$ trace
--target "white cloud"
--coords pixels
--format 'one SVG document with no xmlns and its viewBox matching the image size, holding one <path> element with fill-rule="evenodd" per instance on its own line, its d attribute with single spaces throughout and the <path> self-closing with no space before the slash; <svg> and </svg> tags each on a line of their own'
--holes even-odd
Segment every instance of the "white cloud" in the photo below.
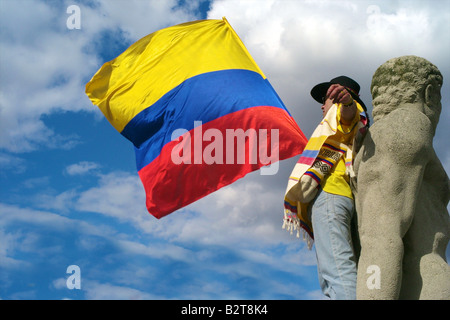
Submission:
<svg viewBox="0 0 450 320">
<path fill-rule="evenodd" d="M 65 11 L 61 12 L 49 5 L 38 1 L 17 2 L 8 0 L 2 2 L 1 19 L 1 26 L 3 30 L 1 35 L 2 57 L 1 61 L 2 75 L 1 79 L 0 120 L 0 147 L 16 152 L 33 150 L 37 145 L 66 146 L 74 137 L 58 137 L 53 131 L 46 127 L 40 118 L 44 114 L 49 114 L 56 110 L 69 110 L 78 111 L 87 107 L 87 100 L 80 95 L 83 90 L 82 78 L 88 75 L 89 69 L 95 66 L 96 61 L 95 57 L 89 57 L 81 51 L 86 37 L 73 38 L 68 34 L 65 25 Z"/>
<path fill-rule="evenodd" d="M 152 294 L 128 287 L 109 284 L 103 284 L 96 281 L 89 281 L 89 280 L 82 283 L 84 293 L 85 291 L 85 298 L 89 300 L 148 300 L 163 299 L 163 297 L 159 297 Z"/>
<path fill-rule="evenodd" d="M 76 210 L 84 212 L 94 212 L 113 218 L 122 223 L 129 223 L 136 228 L 146 234 L 151 234 L 166 240 L 175 241 L 179 243 L 194 243 L 204 245 L 217 245 L 232 247 L 240 243 L 260 246 L 271 245 L 276 245 L 284 241 L 290 241 L 291 237 L 281 228 L 282 222 L 282 206 L 283 190 L 258 184 L 258 181 L 270 184 L 270 179 L 266 177 L 259 181 L 257 172 L 249 176 L 247 181 L 243 179 L 159 220 L 153 217 L 147 210 L 145 206 L 145 192 L 138 175 L 121 172 L 113 172 L 106 174 L 98 174 L 98 185 L 83 190 L 71 189 L 56 194 L 52 192 L 41 192 L 36 195 L 34 203 L 41 208 L 67 214 Z M 91 163 L 80 165 L 69 166 L 67 172 L 71 174 L 80 174 L 97 167 Z M 64 221 L 60 215 L 44 214 L 36 214 L 35 219 L 47 217 L 54 217 L 52 224 L 58 225 Z M 257 181 L 251 183 L 252 177 Z M 246 249 L 246 244 L 241 246 Z M 17 219 L 22 215 L 17 215 Z"/>
<path fill-rule="evenodd" d="M 29 259 L 30 256 L 51 256 L 61 253 L 61 246 L 57 243 L 50 244 L 44 247 L 40 247 L 40 239 L 45 235 L 38 229 L 32 229 L 32 232 L 23 230 L 23 225 L 32 226 L 37 226 L 53 230 L 66 230 L 71 228 L 71 220 L 57 215 L 45 212 L 17 207 L 0 203 L 0 244 L 0 266 L 5 267 L 10 270 L 21 270 L 23 269 L 30 270 L 34 267 L 32 260 Z"/>
<path fill-rule="evenodd" d="M 138 176 L 118 172 L 101 175 L 98 186 L 80 192 L 75 204 L 76 210 L 95 212 L 116 219 L 122 223 L 129 223 L 144 234 L 157 238 L 164 242 L 168 241 L 173 244 L 153 246 L 131 241 L 120 241 L 116 244 L 127 252 L 157 258 L 167 257 L 173 260 L 190 261 L 192 253 L 178 245 L 209 247 L 219 246 L 235 251 L 253 263 L 270 265 L 274 268 L 289 272 L 294 265 L 299 273 L 303 266 L 307 267 L 315 264 L 315 256 L 309 251 L 301 240 L 290 235 L 282 228 L 282 208 L 283 190 L 241 180 L 214 193 L 180 210 L 158 220 L 149 214 L 145 207 L 145 194 Z M 288 243 L 287 251 L 277 260 L 263 252 L 269 248 Z M 209 255 L 206 251 L 197 253 L 197 259 L 201 259 L 202 254 Z M 271 183 L 267 177 L 266 183 Z"/>
<path fill-rule="evenodd" d="M 74 175 L 83 175 L 89 173 L 94 170 L 100 168 L 100 165 L 96 163 L 87 161 L 83 161 L 78 163 L 70 165 L 66 167 L 65 172 L 69 175 L 73 176 Z"/>
<path fill-rule="evenodd" d="M 86 50 L 99 42 L 99 36 L 103 30 L 122 30 L 129 41 L 133 41 L 162 27 L 190 20 L 194 17 L 181 7 L 175 9 L 177 1 L 173 0 L 167 1 L 98 1 L 94 7 L 80 5 L 81 19 L 81 29 L 68 30 L 65 22 L 69 17 L 66 11 L 67 7 L 73 3 L 67 0 L 56 5 L 42 1 L 23 1 L 3 0 L 1 4 L 0 17 L 0 45 L 2 49 L 0 88 L 0 147 L 13 152 L 23 152 L 32 151 L 42 146 L 61 148 L 72 148 L 77 142 L 77 137 L 60 136 L 44 124 L 40 116 L 51 114 L 56 111 L 71 111 L 76 112 L 81 110 L 94 111 L 95 108 L 84 93 L 86 83 L 105 61 L 100 61 L 95 52 Z"/>
<path fill-rule="evenodd" d="M 117 244 L 120 248 L 129 254 L 134 254 L 147 256 L 158 259 L 167 258 L 175 261 L 179 260 L 183 261 L 188 262 L 192 261 L 192 252 L 179 246 L 166 243 L 155 246 L 148 246 L 141 243 L 125 240 L 119 240 Z"/>
<path fill-rule="evenodd" d="M 144 213 L 146 216 L 145 199 L 144 190 L 138 176 L 120 172 L 114 172 L 100 176 L 99 185 L 95 187 L 85 190 L 80 193 L 75 205 L 78 210 L 98 213 L 115 218 L 123 222 L 131 222 L 138 227 L 144 219 Z"/>
<path fill-rule="evenodd" d="M 38 246 L 44 236 L 41 230 L 46 230 L 45 234 L 72 234 L 76 240 L 76 247 L 83 252 L 100 252 L 105 245 L 115 250 L 100 256 L 105 261 L 95 267 L 80 257 L 76 258 L 83 264 L 82 288 L 85 299 L 114 299 L 165 298 L 166 293 L 169 297 L 185 298 L 202 297 L 206 299 L 213 297 L 242 298 L 244 292 L 220 278 L 229 279 L 245 278 L 264 288 L 271 288 L 269 297 L 276 295 L 304 294 L 303 284 L 286 286 L 279 284 L 279 279 L 261 280 L 261 273 L 255 274 L 254 270 L 257 265 L 268 275 L 274 272 L 295 273 L 295 277 L 307 276 L 308 268 L 314 264 L 313 253 L 300 244 L 298 239 L 289 237 L 281 228 L 280 202 L 277 195 L 272 195 L 255 184 L 239 183 L 201 200 L 196 206 L 173 214 L 158 220 L 147 213 L 144 206 L 143 189 L 137 176 L 118 172 L 99 176 L 98 186 L 76 192 L 72 190 L 66 191 L 55 197 L 62 201 L 54 207 L 60 207 L 67 200 L 69 211 L 66 217 L 54 213 L 1 204 L 0 230 L 5 230 L 2 239 L 8 239 L 8 251 L 0 252 L 4 264 L 17 268 L 22 262 L 32 268 L 34 258 L 25 261 L 17 260 L 18 254 L 37 252 L 42 256 L 56 256 L 60 264 L 73 254 L 63 243 L 41 250 Z M 159 291 L 157 295 L 149 286 L 133 280 L 137 277 L 151 284 L 162 271 L 159 262 L 154 266 L 153 261 L 161 261 L 163 265 L 176 263 L 187 266 L 182 275 L 196 272 L 219 275 L 219 279 L 214 284 L 206 278 L 191 279 L 181 286 L 182 291 L 173 292 Z M 115 219 L 121 223 L 130 223 L 140 232 L 120 234 L 112 221 L 109 226 L 94 224 L 78 219 L 85 219 L 79 210 L 99 213 Z M 128 266 L 110 268 L 110 264 L 116 261 L 144 261 L 151 261 L 150 266 L 144 268 L 140 265 L 135 265 L 132 278 Z M 58 278 L 52 282 L 53 288 L 65 290 L 63 278 Z M 166 273 L 175 279 L 181 275 L 177 269 L 167 269 Z M 23 230 L 24 226 L 31 226 L 32 233 L 14 233 L 12 229 Z M 230 254 L 237 257 L 223 264 L 222 253 Z M 280 241 L 292 241 L 288 248 L 279 248 Z M 276 207 L 274 215 L 266 215 L 264 209 L 269 210 L 271 206 Z M 98 268 L 104 268 L 104 274 L 98 274 Z M 270 250 L 274 247 L 279 247 L 274 253 Z M 247 196 L 256 194 L 252 200 Z M 257 297 L 266 297 L 264 292 Z M 219 291 L 211 290 L 214 285 Z"/>
<path fill-rule="evenodd" d="M 1 227 L 0 230 L 0 243 L 2 244 L 0 247 L 0 267 L 8 269 L 15 269 L 25 267 L 30 265 L 27 261 L 16 259 L 12 257 L 15 253 L 17 249 L 21 236 L 17 233 L 9 233 L 5 232 Z"/>
<path fill-rule="evenodd" d="M 75 209 L 82 211 L 94 212 L 129 223 L 142 232 L 160 237 L 164 239 L 181 243 L 193 243 L 205 245 L 218 245 L 230 247 L 240 244 L 244 249 L 247 242 L 252 246 L 276 245 L 284 241 L 290 241 L 291 237 L 281 228 L 282 222 L 282 203 L 284 190 L 257 184 L 243 179 L 163 218 L 157 219 L 150 214 L 145 207 L 145 193 L 138 175 L 116 172 L 112 172 L 105 175 L 101 175 L 97 186 L 81 191 L 75 201 Z M 264 182 L 270 184 L 269 177 Z"/>
<path fill-rule="evenodd" d="M 194 19 L 194 16 L 189 12 L 189 8 L 177 6 L 178 0 L 168 0 L 162 1 L 156 0 L 142 1 L 138 0 L 126 1 L 117 1 L 100 0 L 98 2 L 99 6 L 93 10 L 86 8 L 82 8 L 83 19 L 82 22 L 82 28 L 86 28 L 91 32 L 96 32 L 102 29 L 110 29 L 121 28 L 132 39 L 136 40 L 158 29 Z M 124 5 L 126 8 L 126 14 L 124 14 Z"/>
<path fill-rule="evenodd" d="M 258 245 L 275 245 L 284 239 L 285 234 L 281 228 L 282 220 L 282 205 L 283 193 L 278 190 L 245 180 L 241 180 L 204 198 L 189 206 L 184 210 L 190 210 L 200 213 L 193 219 L 186 219 L 181 226 L 177 226 L 178 232 L 173 234 L 179 241 L 194 242 L 199 242 L 210 245 L 216 245 L 225 244 L 231 247 L 238 245 L 245 249 L 247 241 L 251 246 Z M 175 213 L 181 220 L 183 212 Z M 169 230 L 174 229 L 168 226 Z"/>
<path fill-rule="evenodd" d="M 46 193 L 39 193 L 32 197 L 33 203 L 35 206 L 42 209 L 55 211 L 60 214 L 64 214 L 68 213 L 72 210 L 75 197 L 76 199 L 77 194 L 75 190 L 69 190 L 58 194 Z"/>
<path fill-rule="evenodd" d="M 112 230 L 101 225 L 94 225 L 82 220 L 73 219 L 50 212 L 11 205 L 0 203 L 0 227 L 5 228 L 12 225 L 24 225 L 37 226 L 42 229 L 36 229 L 41 231 L 45 227 L 57 232 L 62 232 L 74 230 L 79 230 L 86 234 L 93 235 L 103 236 L 107 237 L 115 233 Z M 32 240 L 26 243 L 32 244 Z"/>
<path fill-rule="evenodd" d="M 434 63 L 446 74 L 450 71 L 447 59 L 444 53 L 450 51 L 450 44 L 443 31 L 445 25 L 449 26 L 450 16 L 449 10 L 442 10 L 425 1 L 324 1 L 248 1 L 224 0 L 214 2 L 208 18 L 219 18 L 226 16 L 295 118 L 306 135 L 310 135 L 320 119 L 319 107 L 308 94 L 316 83 L 327 81 L 336 76 L 346 74 L 356 79 L 361 85 L 361 96 L 371 110 L 370 82 L 376 68 L 390 58 L 408 54 L 422 56 Z M 442 6 L 448 9 L 450 1 L 443 1 Z M 450 96 L 444 96 L 443 100 L 449 101 Z"/>
<path fill-rule="evenodd" d="M 59 278 L 53 281 L 52 282 L 52 287 L 56 289 L 67 289 L 67 279 L 63 278 Z"/>
<path fill-rule="evenodd" d="M 0 153 L 0 166 L 2 169 L 1 173 L 5 173 L 7 171 L 19 174 L 25 172 L 26 170 L 26 165 L 25 161 L 21 158 L 4 153 Z"/>
</svg>

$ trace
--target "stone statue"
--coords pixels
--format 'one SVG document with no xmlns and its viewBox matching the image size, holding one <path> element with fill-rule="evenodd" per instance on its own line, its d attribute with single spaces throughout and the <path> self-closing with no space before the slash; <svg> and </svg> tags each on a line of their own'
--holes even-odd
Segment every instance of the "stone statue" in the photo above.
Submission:
<svg viewBox="0 0 450 320">
<path fill-rule="evenodd" d="M 357 291 L 357 299 L 450 299 L 450 266 L 446 263 L 445 252 L 450 236 L 450 220 L 447 208 L 450 196 L 450 186 L 449 179 L 433 148 L 433 139 L 441 110 L 441 96 L 442 76 L 438 68 L 423 58 L 413 56 L 405 56 L 389 60 L 377 69 L 372 80 L 371 89 L 373 100 L 373 123 L 366 136 L 354 164 L 356 177 L 353 182 L 358 220 L 359 239 L 361 248 L 358 268 Z"/>
</svg>

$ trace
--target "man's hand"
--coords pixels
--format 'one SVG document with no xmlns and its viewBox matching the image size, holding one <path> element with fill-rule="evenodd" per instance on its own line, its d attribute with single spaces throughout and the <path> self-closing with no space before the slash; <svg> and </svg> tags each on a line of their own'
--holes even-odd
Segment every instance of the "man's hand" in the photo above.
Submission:
<svg viewBox="0 0 450 320">
<path fill-rule="evenodd" d="M 356 106 L 353 99 L 351 95 L 345 87 L 338 84 L 334 84 L 330 86 L 327 92 L 327 97 L 333 101 L 333 103 L 339 103 L 343 105 L 343 108 L 341 108 L 341 123 L 345 125 L 350 125 L 352 122 L 356 114 Z"/>
<path fill-rule="evenodd" d="M 351 95 L 346 88 L 341 85 L 337 84 L 332 84 L 329 88 L 327 92 L 327 97 L 332 100 L 333 100 L 333 103 L 340 103 L 344 105 L 349 105 L 353 103 L 353 99 Z"/>
</svg>

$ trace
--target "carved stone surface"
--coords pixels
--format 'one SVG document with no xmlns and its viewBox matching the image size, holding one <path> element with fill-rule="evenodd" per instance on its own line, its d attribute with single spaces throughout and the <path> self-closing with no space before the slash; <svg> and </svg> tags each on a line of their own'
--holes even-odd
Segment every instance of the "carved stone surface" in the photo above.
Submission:
<svg viewBox="0 0 450 320">
<path fill-rule="evenodd" d="M 448 176 L 434 150 L 432 142 L 441 111 L 441 97 L 442 75 L 436 67 L 425 59 L 414 56 L 405 56 L 389 60 L 378 68 L 373 76 L 371 88 L 373 100 L 373 123 L 355 160 L 354 166 L 356 178 L 353 182 L 358 220 L 358 229 L 361 248 L 358 270 L 357 291 L 357 299 L 450 299 L 450 268 L 445 259 L 445 252 L 450 236 L 450 220 L 447 208 L 450 196 L 450 185 Z M 377 276 L 380 283 L 372 283 Z M 373 270 L 379 273 L 374 275 Z"/>
</svg>

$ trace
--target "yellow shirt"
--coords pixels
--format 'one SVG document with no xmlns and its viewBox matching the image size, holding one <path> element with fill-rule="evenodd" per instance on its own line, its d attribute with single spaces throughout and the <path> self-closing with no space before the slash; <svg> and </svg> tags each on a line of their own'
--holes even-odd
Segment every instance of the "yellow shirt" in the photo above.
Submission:
<svg viewBox="0 0 450 320">
<path fill-rule="evenodd" d="M 329 193 L 345 196 L 353 199 L 352 192 L 349 185 L 349 178 L 346 172 L 345 161 L 342 156 L 341 158 L 334 167 L 330 173 L 327 177 L 323 182 L 322 185 L 323 190 Z"/>
<path fill-rule="evenodd" d="M 322 182 L 322 189 L 327 192 L 333 194 L 345 196 L 349 198 L 353 199 L 352 192 L 349 183 L 349 177 L 346 171 L 345 161 L 344 157 L 341 157 L 333 168 L 328 176 Z M 355 124 L 359 121 L 360 117 L 359 110 L 357 110 L 355 117 L 350 125 L 346 126 L 340 123 L 340 108 L 337 113 L 338 126 L 338 130 L 335 135 L 332 136 L 333 140 L 338 141 L 347 145 L 347 148 L 351 148 L 351 145 L 355 136 L 357 130 L 357 126 Z"/>
</svg>

